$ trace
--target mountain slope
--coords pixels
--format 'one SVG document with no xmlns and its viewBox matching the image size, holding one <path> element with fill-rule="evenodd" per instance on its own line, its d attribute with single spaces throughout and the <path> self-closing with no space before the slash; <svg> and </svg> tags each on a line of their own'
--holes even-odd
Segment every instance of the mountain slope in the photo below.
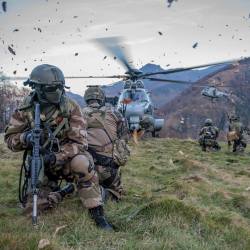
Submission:
<svg viewBox="0 0 250 250">
<path fill-rule="evenodd" d="M 162 106 L 160 110 L 164 114 L 166 122 L 163 130 L 162 131 L 162 136 L 185 138 L 189 137 L 196 138 L 199 130 L 205 119 L 209 117 L 213 119 L 215 123 L 222 131 L 227 127 L 227 115 L 231 113 L 236 113 L 240 116 L 243 123 L 247 126 L 250 124 L 250 59 L 245 59 L 239 63 L 239 65 L 225 69 L 225 68 L 209 75 L 200 80 L 194 85 L 183 92 L 168 104 Z M 201 91 L 205 86 L 218 86 L 218 90 L 226 92 L 230 94 L 229 98 L 222 98 L 212 101 L 208 98 L 201 95 Z M 228 87 L 220 87 L 224 85 Z"/>
</svg>

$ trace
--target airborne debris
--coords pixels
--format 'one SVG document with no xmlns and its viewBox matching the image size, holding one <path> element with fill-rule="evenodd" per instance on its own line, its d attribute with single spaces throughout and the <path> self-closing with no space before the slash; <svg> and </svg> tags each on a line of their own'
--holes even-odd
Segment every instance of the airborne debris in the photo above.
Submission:
<svg viewBox="0 0 250 250">
<path fill-rule="evenodd" d="M 18 29 L 14 29 L 13 32 L 18 32 L 20 30 Z"/>
<path fill-rule="evenodd" d="M 2 1 L 2 8 L 4 12 L 7 12 L 7 2 L 6 1 Z"/>
<path fill-rule="evenodd" d="M 8 49 L 11 54 L 16 55 L 16 53 L 11 46 L 8 46 Z"/>
<path fill-rule="evenodd" d="M 159 36 L 160 35 L 162 35 L 164 34 L 160 31 L 158 31 Z"/>
<path fill-rule="evenodd" d="M 168 8 L 170 8 L 174 1 L 178 2 L 176 1 L 178 0 L 167 0 L 168 6 Z"/>
<path fill-rule="evenodd" d="M 107 57 L 108 56 L 104 56 L 103 60 L 105 60 Z"/>
<path fill-rule="evenodd" d="M 73 18 L 78 18 L 78 16 L 73 16 Z"/>
<path fill-rule="evenodd" d="M 40 32 L 42 32 L 41 28 L 38 27 L 37 30 Z"/>
<path fill-rule="evenodd" d="M 193 44 L 192 47 L 193 48 L 195 49 L 198 45 L 198 42 L 197 42 Z"/>
<path fill-rule="evenodd" d="M 13 74 L 16 75 L 17 71 L 15 70 L 14 69 Z"/>
<path fill-rule="evenodd" d="M 78 56 L 78 53 L 77 52 L 73 55 Z"/>
</svg>

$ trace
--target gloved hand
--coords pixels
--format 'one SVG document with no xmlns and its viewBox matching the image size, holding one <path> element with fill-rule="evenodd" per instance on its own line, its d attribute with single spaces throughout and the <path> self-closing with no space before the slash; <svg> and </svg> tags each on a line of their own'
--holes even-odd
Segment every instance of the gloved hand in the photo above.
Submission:
<svg viewBox="0 0 250 250">
<path fill-rule="evenodd" d="M 47 150 L 45 152 L 44 150 L 43 157 L 45 167 L 50 167 L 50 166 L 55 164 L 56 162 L 56 157 L 55 153 Z"/>
<path fill-rule="evenodd" d="M 23 139 L 25 146 L 29 149 L 31 149 L 33 144 L 32 143 L 32 130 L 30 130 L 25 132 L 24 131 Z M 42 145 L 44 143 L 45 139 L 44 133 L 42 129 L 41 131 L 40 138 L 40 144 Z"/>
<path fill-rule="evenodd" d="M 24 132 L 23 139 L 25 146 L 30 149 L 31 147 L 32 149 L 32 130 L 31 130 Z"/>
</svg>

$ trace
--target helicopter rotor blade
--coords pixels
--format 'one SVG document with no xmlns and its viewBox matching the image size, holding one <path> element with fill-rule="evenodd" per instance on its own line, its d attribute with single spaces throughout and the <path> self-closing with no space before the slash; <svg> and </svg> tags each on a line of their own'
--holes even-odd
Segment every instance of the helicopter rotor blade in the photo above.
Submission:
<svg viewBox="0 0 250 250">
<path fill-rule="evenodd" d="M 0 76 L 0 82 L 5 81 L 11 81 L 14 80 L 12 81 L 17 80 L 26 80 L 29 78 L 27 77 L 14 77 Z"/>
<path fill-rule="evenodd" d="M 117 58 L 128 71 L 129 72 L 133 72 L 135 68 L 129 61 L 128 58 L 129 57 L 128 54 L 129 54 L 122 45 L 124 43 L 124 39 L 121 37 L 115 36 L 113 37 L 108 37 L 98 38 L 91 40 L 93 41 L 110 53 L 113 56 Z"/>
<path fill-rule="evenodd" d="M 144 78 L 142 79 L 147 79 L 152 81 L 156 81 L 170 83 L 186 84 L 190 84 L 190 85 L 194 84 L 194 82 L 184 81 L 179 80 L 165 79 L 152 78 L 151 76 L 150 78 L 146 77 L 148 78 Z"/>
<path fill-rule="evenodd" d="M 114 75 L 112 76 L 65 76 L 65 79 L 92 79 L 90 78 L 99 79 L 127 79 L 128 76 L 126 75 Z M 21 77 L 23 76 L 17 77 L 1 76 L 0 77 L 0 81 L 5 81 L 26 80 L 30 77 L 26 76 L 28 77 Z"/>
<path fill-rule="evenodd" d="M 93 78 L 97 79 L 108 78 L 123 79 L 125 78 L 126 80 L 127 76 L 128 75 L 115 75 L 111 76 L 65 76 L 65 79 L 89 79 Z"/>
<path fill-rule="evenodd" d="M 139 77 L 144 77 L 149 76 L 161 74 L 170 74 L 174 73 L 181 72 L 194 69 L 202 68 L 212 66 L 222 65 L 227 64 L 231 64 L 238 63 L 239 60 L 231 60 L 229 61 L 225 61 L 213 63 L 206 64 L 195 66 L 188 67 L 184 68 L 179 68 L 171 69 L 163 71 L 156 72 L 143 74 Z"/>
</svg>

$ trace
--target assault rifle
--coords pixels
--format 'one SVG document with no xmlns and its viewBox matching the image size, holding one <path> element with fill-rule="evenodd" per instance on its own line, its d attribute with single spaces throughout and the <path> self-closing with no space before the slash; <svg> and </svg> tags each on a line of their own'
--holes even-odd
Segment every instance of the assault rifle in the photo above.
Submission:
<svg viewBox="0 0 250 250">
<path fill-rule="evenodd" d="M 21 169 L 19 183 L 19 199 L 22 204 L 24 204 L 27 202 L 28 190 L 30 188 L 33 197 L 32 218 L 32 223 L 35 227 L 37 224 L 38 210 L 37 208 L 38 196 L 40 181 L 44 175 L 43 170 L 44 168 L 42 160 L 43 156 L 43 150 L 41 144 L 41 140 L 42 132 L 40 118 L 40 104 L 36 102 L 35 107 L 35 120 L 34 127 L 31 134 L 32 149 L 32 153 L 27 159 L 27 150 L 24 154 L 23 159 L 23 163 Z M 64 198 L 65 196 L 74 192 L 74 186 L 72 183 L 68 183 L 65 187 L 56 191 Z M 55 138 L 50 139 L 55 141 Z"/>
<path fill-rule="evenodd" d="M 31 187 L 33 199 L 32 218 L 32 222 L 34 226 L 37 225 L 37 210 L 38 190 L 38 180 L 40 171 L 42 167 L 41 157 L 40 148 L 41 128 L 40 119 L 40 104 L 36 102 L 35 107 L 35 122 L 34 127 L 32 131 L 32 140 L 33 146 L 31 160 L 30 172 L 31 182 Z"/>
</svg>

